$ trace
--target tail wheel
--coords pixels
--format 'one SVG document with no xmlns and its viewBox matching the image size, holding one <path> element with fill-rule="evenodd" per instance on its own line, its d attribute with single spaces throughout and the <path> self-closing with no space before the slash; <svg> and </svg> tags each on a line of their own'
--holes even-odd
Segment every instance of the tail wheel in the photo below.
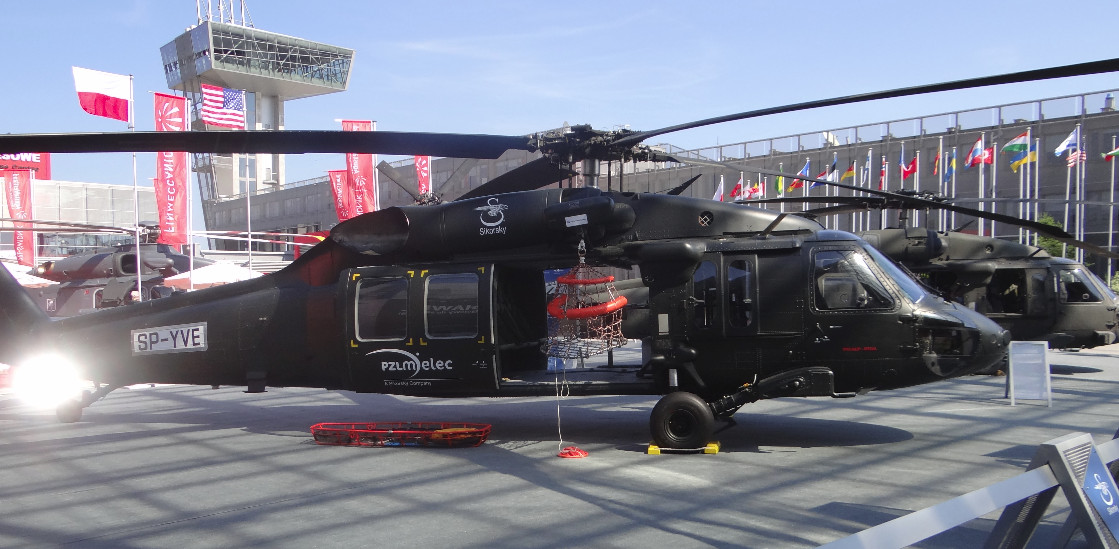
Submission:
<svg viewBox="0 0 1119 549">
<path fill-rule="evenodd" d="M 56 416 L 61 423 L 74 423 L 81 419 L 83 412 L 83 405 L 80 401 L 74 400 L 70 400 L 58 405 L 56 409 Z"/>
<path fill-rule="evenodd" d="M 664 396 L 653 408 L 650 420 L 650 426 L 653 442 L 659 446 L 676 449 L 700 448 L 708 443 L 713 430 L 714 416 L 711 407 L 699 396 L 689 392 L 677 391 Z"/>
</svg>

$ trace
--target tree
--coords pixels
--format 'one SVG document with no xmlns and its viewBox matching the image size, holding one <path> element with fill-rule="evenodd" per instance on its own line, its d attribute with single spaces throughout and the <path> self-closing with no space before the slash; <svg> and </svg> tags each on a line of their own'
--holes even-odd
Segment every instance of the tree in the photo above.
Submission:
<svg viewBox="0 0 1119 549">
<path fill-rule="evenodd" d="M 1044 250 L 1054 257 L 1062 257 L 1071 258 L 1075 257 L 1075 250 L 1071 247 L 1067 247 L 1060 241 L 1054 238 L 1045 236 L 1038 234 L 1037 237 L 1036 245 Z M 1059 228 L 1062 228 L 1061 224 L 1057 222 L 1050 214 L 1046 213 L 1040 216 L 1037 221 L 1040 223 Z"/>
</svg>

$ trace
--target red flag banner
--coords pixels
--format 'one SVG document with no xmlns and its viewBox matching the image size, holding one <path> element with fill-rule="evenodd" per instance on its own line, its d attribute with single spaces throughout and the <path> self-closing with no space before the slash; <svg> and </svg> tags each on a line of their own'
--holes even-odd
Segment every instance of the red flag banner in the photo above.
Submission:
<svg viewBox="0 0 1119 549">
<path fill-rule="evenodd" d="M 415 156 L 414 160 L 417 177 L 418 189 L 420 195 L 424 195 L 431 192 L 430 173 L 430 156 Z"/>
<path fill-rule="evenodd" d="M 328 171 L 337 217 L 340 222 L 353 217 L 352 210 L 353 194 L 349 191 L 348 176 L 348 170 L 333 170 Z"/>
<path fill-rule="evenodd" d="M 76 67 L 72 67 L 76 90 L 81 108 L 91 114 L 129 122 L 129 105 L 131 98 L 131 81 L 129 76 L 116 74 Z"/>
<path fill-rule="evenodd" d="M 346 158 L 348 177 L 348 182 L 353 198 L 353 208 L 350 213 L 354 216 L 377 210 L 379 206 L 377 202 L 376 189 L 373 182 L 373 158 L 371 154 L 359 153 L 347 153 Z M 362 121 L 342 120 L 342 131 L 372 131 L 372 121 Z"/>
<path fill-rule="evenodd" d="M 187 165 L 187 152 L 161 152 L 157 154 L 154 188 L 160 228 L 159 243 L 171 245 L 183 245 L 188 243 L 188 232 L 187 205 L 189 201 Z M 156 131 L 186 131 L 186 98 L 154 93 L 154 114 Z"/>
<path fill-rule="evenodd" d="M 9 214 L 12 219 L 28 220 L 32 218 L 32 203 L 31 170 L 5 170 L 0 172 L 0 178 L 5 189 Z M 17 229 L 14 233 L 13 245 L 18 265 L 35 266 L 35 251 L 33 230 L 17 230 L 22 228 L 31 229 L 31 223 L 17 221 L 13 222 Z"/>
</svg>

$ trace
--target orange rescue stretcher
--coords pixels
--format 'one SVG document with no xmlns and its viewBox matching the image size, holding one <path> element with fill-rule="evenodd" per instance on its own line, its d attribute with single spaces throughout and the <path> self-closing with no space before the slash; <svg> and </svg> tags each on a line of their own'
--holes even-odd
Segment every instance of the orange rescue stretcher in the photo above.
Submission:
<svg viewBox="0 0 1119 549">
<path fill-rule="evenodd" d="M 405 446 L 440 447 L 460 447 L 479 446 L 487 439 L 491 429 L 491 424 L 430 422 L 377 422 L 373 423 L 320 423 L 309 427 L 316 443 L 322 445 L 361 446 L 380 446 L 384 447 Z"/>
</svg>

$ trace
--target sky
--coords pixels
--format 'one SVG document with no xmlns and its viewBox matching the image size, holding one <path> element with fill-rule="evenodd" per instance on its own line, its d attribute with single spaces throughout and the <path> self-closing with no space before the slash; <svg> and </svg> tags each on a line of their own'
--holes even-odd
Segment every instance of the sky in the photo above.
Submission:
<svg viewBox="0 0 1119 549">
<path fill-rule="evenodd" d="M 376 120 L 380 130 L 521 135 L 571 124 L 650 130 L 709 117 L 824 98 L 1118 57 L 1113 1 L 1087 0 L 1069 4 L 1031 0 L 1013 2 L 944 0 L 930 4 L 889 1 L 714 2 L 563 1 L 431 2 L 245 0 L 249 18 L 256 28 L 354 49 L 356 53 L 348 91 L 286 103 L 286 129 L 340 129 L 337 118 Z M 195 0 L 118 0 L 107 2 L 41 0 L 3 3 L 5 85 L 0 90 L 0 133 L 37 133 L 127 131 L 125 123 L 87 115 L 78 105 L 70 67 L 76 66 L 135 76 L 137 131 L 153 130 L 151 92 L 168 92 L 158 49 L 197 22 Z M 780 115 L 672 133 L 653 139 L 684 148 L 698 148 L 1064 95 L 1119 88 L 1119 73 L 879 101 Z M 52 172 L 55 180 L 132 184 L 130 154 L 52 156 Z M 343 155 L 288 156 L 288 181 L 312 178 L 345 166 Z M 148 186 L 154 174 L 154 154 L 141 154 L 138 163 L 139 184 Z"/>
</svg>

